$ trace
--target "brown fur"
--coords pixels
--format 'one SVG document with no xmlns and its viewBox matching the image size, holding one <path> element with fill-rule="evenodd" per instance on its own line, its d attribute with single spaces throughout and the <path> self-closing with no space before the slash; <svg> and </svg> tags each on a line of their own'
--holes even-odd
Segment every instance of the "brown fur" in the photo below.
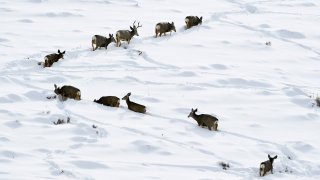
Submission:
<svg viewBox="0 0 320 180">
<path fill-rule="evenodd" d="M 202 24 L 202 15 L 200 18 L 197 16 L 187 16 L 185 19 L 185 21 L 187 29 L 191 28 L 192 26 L 196 26 L 200 24 Z"/>
<path fill-rule="evenodd" d="M 196 120 L 199 126 L 204 126 L 208 127 L 209 130 L 213 130 L 217 131 L 218 123 L 218 119 L 216 117 L 206 114 L 202 114 L 198 115 L 196 114 L 197 110 L 198 109 L 192 109 L 188 116 L 189 117 L 191 117 Z"/>
<path fill-rule="evenodd" d="M 135 22 L 134 20 L 133 27 L 130 26 L 130 30 L 118 30 L 116 33 L 116 37 L 117 47 L 120 47 L 121 45 L 121 40 L 129 42 L 128 43 L 129 45 L 130 41 L 134 35 L 140 36 L 139 35 L 137 31 L 138 28 L 143 26 L 138 22 L 138 26 L 135 25 L 136 20 Z"/>
<path fill-rule="evenodd" d="M 122 98 L 122 100 L 126 100 L 127 106 L 128 104 L 128 109 L 129 109 L 136 112 L 142 113 L 146 113 L 146 107 L 143 105 L 141 105 L 137 103 L 130 101 L 129 97 L 131 94 L 132 93 L 128 93 L 127 95 Z"/>
<path fill-rule="evenodd" d="M 64 52 L 60 52 L 59 48 L 58 50 L 58 54 L 56 53 L 50 54 L 45 56 L 44 68 L 45 67 L 51 67 L 53 63 L 57 62 L 58 61 L 60 60 L 58 59 L 63 59 L 63 57 L 65 53 L 65 50 Z"/>
<path fill-rule="evenodd" d="M 271 171 L 272 175 L 273 173 L 273 163 L 275 158 L 276 160 L 277 156 L 277 155 L 272 158 L 268 153 L 268 156 L 269 160 L 262 162 L 260 165 L 259 175 L 261 176 L 265 176 L 267 172 Z"/>
<path fill-rule="evenodd" d="M 171 31 L 177 32 L 176 31 L 175 26 L 173 21 L 172 23 L 166 22 L 160 22 L 162 23 L 157 23 L 155 29 L 155 35 L 156 33 L 155 37 L 157 38 L 159 33 L 160 38 L 162 34 L 166 35 L 166 32 L 170 32 L 170 36 L 171 35 Z"/>
<path fill-rule="evenodd" d="M 105 106 L 118 107 L 119 107 L 120 103 L 120 99 L 118 97 L 114 96 L 104 96 L 102 97 L 98 100 L 94 100 L 94 102 L 105 105 Z"/>
<path fill-rule="evenodd" d="M 69 98 L 77 100 L 81 100 L 81 93 L 79 89 L 72 86 L 67 85 L 60 87 L 62 88 L 60 88 L 56 86 L 58 85 L 54 84 L 55 89 L 54 91 L 57 95 L 61 95 L 62 96 L 62 100 L 67 100 L 65 99 Z"/>
<path fill-rule="evenodd" d="M 99 35 L 94 35 L 92 38 L 92 47 L 94 52 L 97 48 L 105 47 L 107 50 L 107 46 L 112 42 L 116 43 L 115 38 L 114 40 L 113 34 L 109 34 L 109 38 Z M 97 46 L 95 47 L 94 48 L 94 43 Z"/>
</svg>

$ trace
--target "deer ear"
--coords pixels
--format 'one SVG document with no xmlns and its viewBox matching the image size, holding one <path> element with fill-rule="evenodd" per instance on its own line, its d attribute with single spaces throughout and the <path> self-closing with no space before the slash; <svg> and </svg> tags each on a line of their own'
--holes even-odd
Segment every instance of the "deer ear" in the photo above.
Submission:
<svg viewBox="0 0 320 180">
<path fill-rule="evenodd" d="M 276 156 L 272 159 L 277 159 L 277 154 Z"/>
<path fill-rule="evenodd" d="M 174 22 L 172 22 L 172 25 L 174 25 Z"/>
<path fill-rule="evenodd" d="M 65 54 L 66 51 L 63 51 L 62 54 Z"/>
<path fill-rule="evenodd" d="M 271 159 L 271 157 L 268 153 L 268 158 Z"/>
<path fill-rule="evenodd" d="M 197 108 L 193 111 L 197 112 L 198 109 Z"/>
<path fill-rule="evenodd" d="M 202 20 L 202 15 L 200 18 L 201 22 Z"/>
<path fill-rule="evenodd" d="M 54 88 L 57 89 L 57 85 L 55 84 L 54 83 Z"/>
<path fill-rule="evenodd" d="M 59 48 L 58 51 L 59 55 L 61 53 Z"/>
<path fill-rule="evenodd" d="M 131 94 L 131 92 L 129 92 L 128 95 L 129 97 Z"/>
</svg>

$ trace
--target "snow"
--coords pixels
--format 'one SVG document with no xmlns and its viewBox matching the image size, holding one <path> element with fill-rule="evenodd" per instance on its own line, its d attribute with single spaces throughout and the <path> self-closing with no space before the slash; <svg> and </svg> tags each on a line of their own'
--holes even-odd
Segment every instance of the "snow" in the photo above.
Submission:
<svg viewBox="0 0 320 180">
<path fill-rule="evenodd" d="M 267 159 L 267 154 L 279 156 L 274 162 L 274 174 L 269 173 L 262 179 L 320 179 L 320 143 L 319 139 L 320 109 L 313 104 L 320 91 L 319 71 L 320 57 L 319 11 L 320 3 L 315 0 L 292 0 L 270 1 L 250 0 L 244 1 L 222 0 L 183 1 L 173 0 L 22 0 L 16 1 L 0 0 L 0 33 L 0 120 L 0 179 L 174 179 L 196 179 L 200 180 L 215 179 L 259 179 L 259 165 Z M 102 48 L 92 52 L 91 37 L 96 34 L 107 35 L 121 29 L 128 29 L 135 19 L 143 25 L 138 30 L 140 36 L 134 36 L 129 44 L 123 41 L 120 48 L 111 43 L 107 50 Z M 140 114 L 128 110 L 126 103 L 122 100 L 119 108 L 106 107 L 92 101 L 103 96 L 124 97 L 128 92 L 132 93 L 131 100 L 147 106 L 147 114 Z M 215 115 L 219 120 L 219 131 L 215 132 L 199 127 L 193 119 L 187 117 L 192 108 L 198 108 L 198 113 Z M 75 86 L 81 90 L 81 101 L 72 100 L 46 99 L 54 94 L 54 84 Z M 49 68 L 43 68 L 37 65 L 47 54 L 56 53 L 58 49 L 66 52 L 65 57 Z M 157 22 L 174 22 L 177 31 L 155 39 L 154 29 Z M 185 30 L 184 18 L 189 15 L 204 16 L 202 25 Z M 66 121 L 70 117 L 70 123 L 54 125 L 59 119 Z M 231 166 L 226 171 L 220 166 L 221 161 Z M 272 42 L 269 47 L 265 42 Z"/>
</svg>

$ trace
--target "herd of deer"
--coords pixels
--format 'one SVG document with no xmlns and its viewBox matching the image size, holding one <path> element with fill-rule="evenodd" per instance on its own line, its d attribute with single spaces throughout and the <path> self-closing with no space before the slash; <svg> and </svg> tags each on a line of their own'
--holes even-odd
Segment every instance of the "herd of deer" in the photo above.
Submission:
<svg viewBox="0 0 320 180">
<path fill-rule="evenodd" d="M 134 35 L 139 36 L 137 29 L 142 26 L 139 22 L 137 26 L 134 21 L 133 26 L 130 26 L 130 30 L 120 30 L 116 32 L 116 40 L 113 36 L 113 34 L 109 34 L 109 38 L 99 35 L 94 35 L 92 38 L 92 47 L 94 52 L 98 48 L 104 47 L 107 49 L 108 45 L 112 42 L 116 43 L 117 48 L 121 46 L 121 41 L 127 41 L 128 45 Z M 191 117 L 199 124 L 197 126 L 206 127 L 210 130 L 218 131 L 218 119 L 212 115 L 206 114 L 196 114 L 197 110 L 192 108 L 190 114 L 189 112 L 188 118 Z M 79 89 L 75 87 L 69 85 L 65 85 L 60 88 L 54 83 L 54 92 L 64 101 L 69 98 L 77 100 L 81 100 L 81 93 Z M 174 22 L 162 22 L 156 24 L 155 31 L 155 37 L 162 36 L 162 35 L 172 31 L 176 32 Z M 120 107 L 120 99 L 115 96 L 104 96 L 97 100 L 94 98 L 94 102 L 107 106 L 116 107 Z M 125 100 L 127 104 L 129 110 L 140 113 L 146 113 L 146 106 L 130 101 L 129 97 L 131 94 L 130 92 L 121 99 Z M 43 64 L 44 67 L 51 67 L 53 63 L 64 57 L 65 51 L 62 52 L 58 49 L 58 53 L 50 54 L 45 57 L 44 63 L 39 63 L 39 65 Z M 272 158 L 268 153 L 269 160 L 265 161 L 260 164 L 259 175 L 261 176 L 265 176 L 267 172 L 271 171 L 273 174 L 273 161 L 278 157 L 276 156 Z M 194 16 L 188 16 L 185 18 L 186 28 L 188 29 L 192 27 L 192 26 L 196 26 L 202 23 L 202 17 Z"/>
</svg>

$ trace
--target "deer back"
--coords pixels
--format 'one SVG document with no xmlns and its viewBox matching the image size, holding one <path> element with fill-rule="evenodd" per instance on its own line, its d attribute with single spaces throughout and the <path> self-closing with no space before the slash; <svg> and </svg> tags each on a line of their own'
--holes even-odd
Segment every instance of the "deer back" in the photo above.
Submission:
<svg viewBox="0 0 320 180">
<path fill-rule="evenodd" d="M 64 97 L 72 98 L 73 99 L 80 100 L 81 98 L 81 93 L 79 89 L 72 86 L 66 85 L 64 86 L 62 86 L 58 92 Z"/>
<path fill-rule="evenodd" d="M 120 40 L 126 40 L 126 41 L 131 39 L 133 36 L 129 30 L 119 30 L 118 32 L 117 30 L 116 37 L 117 41 Z"/>
<path fill-rule="evenodd" d="M 44 66 L 45 67 L 51 67 L 53 63 L 58 61 L 59 59 L 63 58 L 63 57 L 65 53 L 65 50 L 64 52 L 60 52 L 60 50 L 58 50 L 58 54 L 56 53 L 51 54 L 47 55 L 46 55 L 44 59 L 45 59 Z"/>
<path fill-rule="evenodd" d="M 163 33 L 172 31 L 174 29 L 174 25 L 173 27 L 169 22 L 161 22 L 156 24 L 156 29 L 159 33 Z"/>
<path fill-rule="evenodd" d="M 262 164 L 263 164 L 265 168 L 264 169 L 265 172 L 267 172 L 271 170 L 272 169 L 272 165 L 270 161 L 271 160 L 268 160 L 261 163 Z"/>
<path fill-rule="evenodd" d="M 206 126 L 210 128 L 210 131 L 212 127 L 214 129 L 212 130 L 217 130 L 217 126 L 218 120 L 216 117 L 206 114 L 202 114 L 198 116 L 198 117 Z"/>
<path fill-rule="evenodd" d="M 92 39 L 94 44 L 96 44 L 97 47 L 105 47 L 107 42 L 107 38 L 103 36 L 99 35 L 94 35 Z"/>
<path fill-rule="evenodd" d="M 133 111 L 141 113 L 145 113 L 146 112 L 146 108 L 145 106 L 134 102 L 128 101 L 126 101 L 129 109 Z"/>
<path fill-rule="evenodd" d="M 61 57 L 60 58 L 59 54 L 53 53 L 54 54 L 50 54 L 45 56 L 45 60 L 49 60 L 55 62 L 57 62 Z"/>
<path fill-rule="evenodd" d="M 188 29 L 189 28 L 193 26 L 195 26 L 202 23 L 202 17 L 199 18 L 198 16 L 187 16 L 185 19 L 185 21 Z"/>
<path fill-rule="evenodd" d="M 120 99 L 118 97 L 114 96 L 105 96 L 101 97 L 99 100 L 95 101 L 97 100 L 93 101 L 96 102 L 100 104 L 102 104 L 106 106 L 119 107 L 120 103 Z"/>
</svg>

